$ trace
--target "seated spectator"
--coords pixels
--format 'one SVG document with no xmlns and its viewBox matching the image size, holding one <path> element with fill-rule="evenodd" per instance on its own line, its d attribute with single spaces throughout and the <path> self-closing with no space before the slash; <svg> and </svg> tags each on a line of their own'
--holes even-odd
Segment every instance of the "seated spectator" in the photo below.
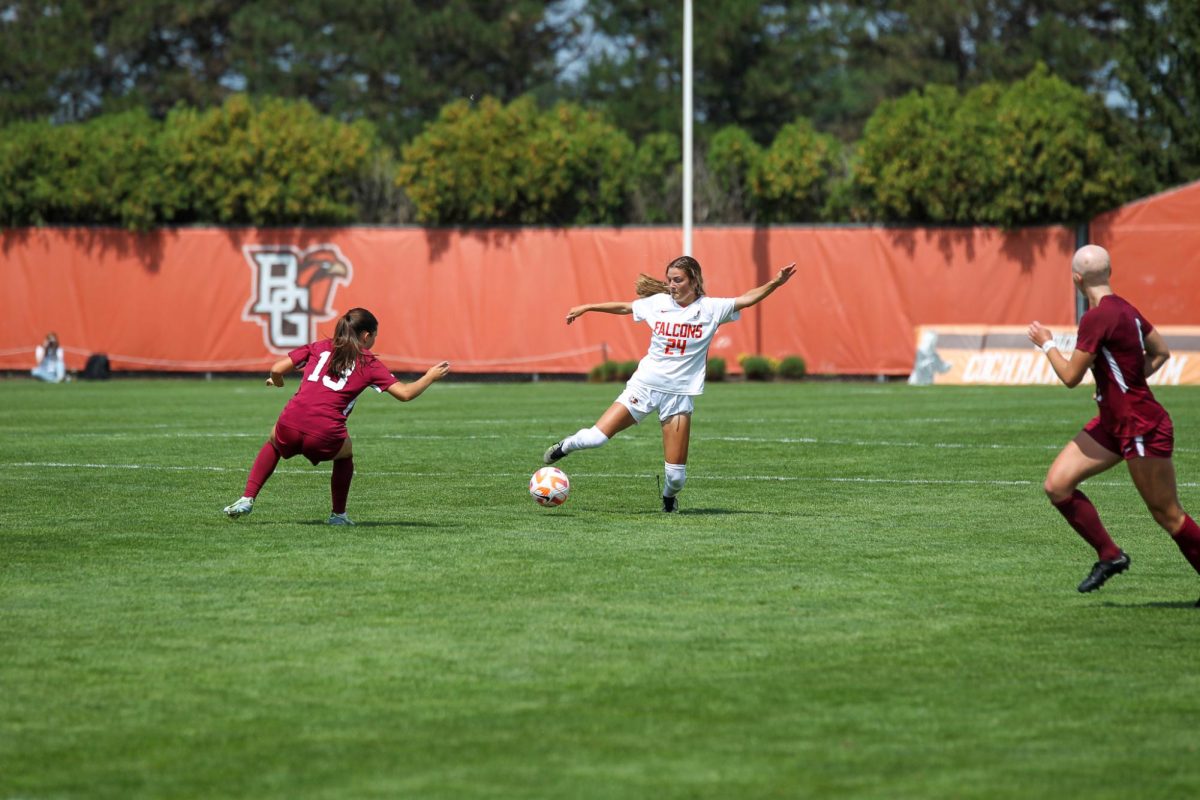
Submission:
<svg viewBox="0 0 1200 800">
<path fill-rule="evenodd" d="M 36 348 L 35 355 L 37 365 L 31 372 L 32 376 L 41 380 L 49 382 L 62 382 L 66 377 L 64 354 L 55 332 L 50 332 L 43 343 Z"/>
</svg>

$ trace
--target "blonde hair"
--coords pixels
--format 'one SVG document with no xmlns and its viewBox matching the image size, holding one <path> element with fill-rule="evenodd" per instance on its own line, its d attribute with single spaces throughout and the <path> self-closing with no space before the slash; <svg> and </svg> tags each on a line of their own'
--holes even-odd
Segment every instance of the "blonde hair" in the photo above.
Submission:
<svg viewBox="0 0 1200 800">
<path fill-rule="evenodd" d="M 680 256 L 669 263 L 664 273 L 673 268 L 683 271 L 688 277 L 695 288 L 698 297 L 705 293 L 701 267 L 698 261 L 690 256 Z M 640 297 L 647 297 L 657 294 L 668 293 L 669 288 L 665 281 L 653 277 L 642 272 L 638 277 L 635 286 L 636 293 Z"/>
</svg>

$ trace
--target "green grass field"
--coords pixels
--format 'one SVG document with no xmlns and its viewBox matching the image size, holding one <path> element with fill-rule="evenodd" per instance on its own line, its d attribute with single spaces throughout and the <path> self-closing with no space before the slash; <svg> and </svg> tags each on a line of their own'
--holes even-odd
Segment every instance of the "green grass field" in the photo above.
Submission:
<svg viewBox="0 0 1200 800">
<path fill-rule="evenodd" d="M 574 483 L 568 504 L 548 511 L 531 502 L 524 486 L 547 444 L 593 421 L 618 393 L 617 385 L 440 383 L 412 404 L 365 394 L 350 421 L 358 468 L 348 508 L 357 528 L 327 527 L 329 466 L 283 461 L 249 517 L 231 523 L 220 509 L 240 495 L 250 463 L 288 395 L 246 380 L 132 380 L 47 386 L 20 379 L 0 383 L 0 800 L 36 798 L 1197 798 L 1200 782 L 1200 581 L 1142 506 L 1122 467 L 1084 485 L 1134 566 L 1092 596 L 1074 591 L 1095 557 L 1045 501 L 1040 482 L 1055 452 L 1094 412 L 1087 388 L 959 389 L 868 383 L 714 384 L 698 403 L 682 514 L 659 513 L 660 434 L 652 422 L 560 463 Z M 1175 420 L 1182 501 L 1200 512 L 1200 389 L 1159 389 Z"/>
</svg>

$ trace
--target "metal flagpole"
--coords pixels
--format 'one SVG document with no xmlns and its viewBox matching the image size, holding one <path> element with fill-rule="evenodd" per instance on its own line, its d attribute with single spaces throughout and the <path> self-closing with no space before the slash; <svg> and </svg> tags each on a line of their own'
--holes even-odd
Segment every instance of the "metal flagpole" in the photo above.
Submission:
<svg viewBox="0 0 1200 800">
<path fill-rule="evenodd" d="M 682 201 L 683 255 L 692 255 L 693 196 L 693 102 L 692 90 L 693 65 L 692 42 L 693 38 L 692 15 L 692 0 L 684 0 L 683 49 L 683 131 L 682 135 L 683 163 L 683 196 Z"/>
</svg>

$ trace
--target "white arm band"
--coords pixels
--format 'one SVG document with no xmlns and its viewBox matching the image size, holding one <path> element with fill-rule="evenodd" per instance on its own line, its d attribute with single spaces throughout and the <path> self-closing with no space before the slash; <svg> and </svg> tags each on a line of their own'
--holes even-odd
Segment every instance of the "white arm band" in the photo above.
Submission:
<svg viewBox="0 0 1200 800">
<path fill-rule="evenodd" d="M 1048 355 L 1051 349 L 1058 349 L 1055 340 L 1051 339 L 1041 345 L 1041 350 Z"/>
</svg>

